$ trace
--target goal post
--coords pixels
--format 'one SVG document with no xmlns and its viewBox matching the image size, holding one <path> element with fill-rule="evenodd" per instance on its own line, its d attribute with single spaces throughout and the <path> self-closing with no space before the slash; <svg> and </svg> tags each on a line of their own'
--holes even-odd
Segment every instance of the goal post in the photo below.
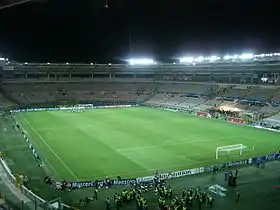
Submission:
<svg viewBox="0 0 280 210">
<path fill-rule="evenodd" d="M 244 149 L 248 147 L 242 144 L 234 144 L 236 145 L 232 145 L 217 147 L 216 150 L 216 159 L 218 159 L 219 153 L 220 152 L 226 152 L 231 153 L 229 152 L 233 151 L 239 150 L 240 155 L 242 155 Z"/>
<path fill-rule="evenodd" d="M 87 109 L 92 109 L 95 107 L 91 104 L 78 104 L 74 106 L 71 108 L 72 113 L 73 112 L 83 112 Z"/>
</svg>

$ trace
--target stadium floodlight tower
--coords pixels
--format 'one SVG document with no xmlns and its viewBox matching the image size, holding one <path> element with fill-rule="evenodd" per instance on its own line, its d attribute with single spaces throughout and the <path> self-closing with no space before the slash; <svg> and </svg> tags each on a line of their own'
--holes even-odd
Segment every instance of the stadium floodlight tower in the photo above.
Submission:
<svg viewBox="0 0 280 210">
<path fill-rule="evenodd" d="M 239 150 L 239 154 L 242 155 L 244 149 L 248 147 L 242 144 L 234 144 L 236 145 L 232 145 L 217 147 L 216 152 L 216 158 L 217 160 L 219 156 L 219 152 L 228 152 L 228 154 L 232 151 L 234 151 Z"/>
</svg>

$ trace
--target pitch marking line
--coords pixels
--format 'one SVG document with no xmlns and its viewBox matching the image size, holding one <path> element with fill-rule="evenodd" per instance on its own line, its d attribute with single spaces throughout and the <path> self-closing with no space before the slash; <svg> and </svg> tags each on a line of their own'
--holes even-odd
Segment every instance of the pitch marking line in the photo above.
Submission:
<svg viewBox="0 0 280 210">
<path fill-rule="evenodd" d="M 50 146 L 43 137 L 39 134 L 31 123 L 22 115 L 24 120 L 30 127 L 34 132 L 42 141 L 48 148 L 59 161 L 68 171 L 75 179 L 79 181 L 79 179 L 76 175 L 64 162 L 58 155 Z"/>
<path fill-rule="evenodd" d="M 123 152 L 130 151 L 145 150 L 153 148 L 158 147 L 170 146 L 183 145 L 187 143 L 195 143 L 204 142 L 208 141 L 203 139 L 199 140 L 190 139 L 184 138 L 186 139 L 181 139 L 173 141 L 169 140 L 165 141 L 160 145 L 151 145 L 136 147 L 120 149 L 116 149 L 116 151 Z"/>
</svg>

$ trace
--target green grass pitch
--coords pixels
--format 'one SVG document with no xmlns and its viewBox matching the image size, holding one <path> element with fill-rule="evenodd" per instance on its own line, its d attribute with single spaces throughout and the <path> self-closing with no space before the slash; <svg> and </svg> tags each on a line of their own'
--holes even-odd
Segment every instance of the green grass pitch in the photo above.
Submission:
<svg viewBox="0 0 280 210">
<path fill-rule="evenodd" d="M 75 113 L 68 111 L 57 111 L 35 112 L 17 113 L 16 117 L 24 128 L 48 168 L 57 179 L 76 180 L 91 180 L 108 176 L 112 178 L 117 176 L 126 177 L 135 177 L 151 175 L 158 169 L 162 172 L 187 169 L 209 165 L 213 163 L 264 155 L 278 151 L 280 143 L 280 134 L 268 131 L 225 122 L 218 120 L 197 117 L 181 113 L 176 113 L 144 107 L 136 107 L 134 108 L 118 108 L 96 109 L 80 113 Z M 222 152 L 219 159 L 215 161 L 215 151 L 218 146 L 224 146 L 234 144 L 242 144 L 248 146 L 240 157 L 239 151 L 234 151 L 229 154 Z"/>
</svg>

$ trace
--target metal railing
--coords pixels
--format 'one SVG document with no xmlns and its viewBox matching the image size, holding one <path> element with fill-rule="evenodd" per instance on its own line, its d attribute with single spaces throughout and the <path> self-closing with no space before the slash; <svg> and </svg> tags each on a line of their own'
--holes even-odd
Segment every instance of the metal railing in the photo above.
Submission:
<svg viewBox="0 0 280 210">
<path fill-rule="evenodd" d="M 22 194 L 32 202 L 25 202 L 21 201 L 21 205 L 17 205 L 18 209 L 49 209 L 56 209 L 46 201 L 40 197 L 38 196 L 30 190 L 28 190 L 25 186 L 21 185 L 18 184 L 15 177 L 10 169 L 6 163 L 2 158 L 0 158 L 0 162 L 8 178 L 13 184 L 16 187 L 20 190 Z"/>
</svg>

